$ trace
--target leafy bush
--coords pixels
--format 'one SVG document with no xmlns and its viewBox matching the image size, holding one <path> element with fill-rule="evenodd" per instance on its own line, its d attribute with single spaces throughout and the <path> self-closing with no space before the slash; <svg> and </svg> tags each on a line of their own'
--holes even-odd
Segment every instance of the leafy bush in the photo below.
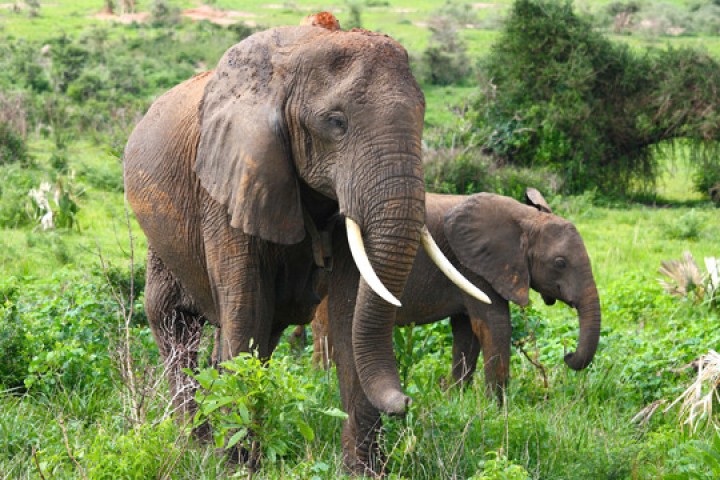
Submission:
<svg viewBox="0 0 720 480">
<path fill-rule="evenodd" d="M 0 364 L 0 389 L 13 389 L 22 388 L 27 374 L 27 369 L 32 357 L 32 352 L 29 347 L 26 337 L 29 333 L 18 314 L 17 307 L 12 298 L 0 298 L 0 350 L 3 354 L 3 360 Z"/>
<path fill-rule="evenodd" d="M 345 29 L 359 28 L 363 28 L 362 21 L 362 13 L 365 2 L 361 0 L 345 0 L 345 4 L 348 10 L 349 18 L 342 24 Z"/>
<path fill-rule="evenodd" d="M 480 467 L 483 473 L 478 473 L 472 476 L 469 480 L 529 480 L 531 477 L 529 473 L 523 466 L 515 464 L 512 460 L 510 460 L 500 451 L 491 451 L 485 455 L 489 458 L 480 462 Z"/>
<path fill-rule="evenodd" d="M 12 163 L 16 163 L 27 164 L 28 158 L 27 147 L 23 138 L 13 129 L 9 123 L 0 121 L 0 165 L 6 165 Z"/>
<path fill-rule="evenodd" d="M 53 393 L 58 388 L 74 389 L 93 388 L 96 382 L 106 382 L 110 375 L 111 361 L 108 347 L 113 325 L 117 322 L 116 305 L 101 282 L 53 277 L 49 279 L 49 290 L 18 279 L 13 279 L 11 284 L 6 284 L 3 290 L 12 287 L 15 293 L 6 299 L 0 311 L 2 315 L 2 341 L 7 349 L 16 353 L 18 357 L 3 363 L 0 375 L 7 384 L 24 387 L 37 392 Z"/>
<path fill-rule="evenodd" d="M 425 178 L 427 190 L 438 193 L 459 194 L 469 194 L 481 192 L 492 192 L 513 197 L 519 199 L 523 198 L 525 190 L 529 187 L 537 188 L 547 194 L 552 194 L 558 191 L 561 183 L 556 174 L 545 169 L 518 168 L 511 166 L 498 166 L 490 157 L 484 156 L 475 150 L 460 151 L 449 149 L 438 149 L 425 156 Z"/>
<path fill-rule="evenodd" d="M 665 234 L 669 239 L 686 240 L 697 240 L 704 228 L 706 223 L 706 218 L 695 210 L 691 210 L 668 223 L 664 223 L 662 227 Z"/>
<path fill-rule="evenodd" d="M 422 57 L 425 72 L 424 77 L 427 82 L 434 85 L 446 85 L 462 83 L 470 74 L 470 63 L 466 53 L 467 48 L 458 33 L 459 25 L 452 17 L 440 15 L 432 18 L 429 22 L 431 35 L 427 49 L 423 52 Z"/>
<path fill-rule="evenodd" d="M 303 382 L 294 370 L 291 358 L 287 356 L 274 358 L 266 364 L 254 354 L 241 353 L 232 359 L 221 364 L 225 373 L 220 374 L 216 368 L 206 368 L 197 373 L 190 371 L 186 372 L 194 377 L 202 388 L 196 392 L 196 400 L 200 408 L 193 423 L 197 426 L 209 421 L 212 427 L 216 447 L 243 448 L 250 454 L 251 464 L 262 459 L 272 464 L 285 455 L 299 453 L 305 441 L 310 442 L 315 438 L 314 430 L 305 420 L 310 409 L 319 409 L 315 397 L 315 386 Z M 343 413 L 335 409 L 323 411 L 329 415 L 344 417 Z"/>
<path fill-rule="evenodd" d="M 491 162 L 486 158 L 466 152 L 456 153 L 451 150 L 443 152 L 439 155 L 430 156 L 429 161 L 427 154 L 425 164 L 425 176 L 426 186 L 429 191 L 440 193 L 463 194 L 469 194 L 484 191 L 489 191 L 490 187 L 488 180 L 490 176 Z"/>
<path fill-rule="evenodd" d="M 693 183 L 696 191 L 709 196 L 716 204 L 720 205 L 720 169 L 708 162 L 708 164 L 700 166 L 696 169 L 693 175 Z M 715 196 L 713 196 L 713 192 L 715 192 Z"/>
<path fill-rule="evenodd" d="M 31 224 L 32 219 L 28 212 L 28 205 L 29 201 L 28 192 L 36 186 L 36 178 L 39 174 L 38 170 L 27 168 L 23 168 L 19 165 L 11 165 L 7 167 L 0 167 L 0 174 L 2 174 L 4 181 L 0 183 L 0 226 L 8 228 L 15 228 Z"/>
<path fill-rule="evenodd" d="M 181 21 L 179 8 L 173 5 L 172 6 L 168 0 L 153 0 L 150 7 L 151 19 L 154 26 L 165 26 L 177 24 Z"/>
<path fill-rule="evenodd" d="M 720 82 L 720 65 L 706 54 L 691 50 L 650 50 L 643 54 L 635 53 L 626 45 L 611 42 L 593 29 L 591 22 L 575 14 L 569 1 L 560 3 L 544 0 L 519 0 L 514 3 L 503 32 L 483 65 L 481 94 L 474 104 L 474 121 L 488 151 L 517 166 L 549 168 L 565 176 L 564 192 L 579 192 L 596 187 L 606 192 L 623 193 L 652 188 L 659 171 L 651 147 L 661 142 L 682 138 L 698 146 L 697 153 L 715 145 L 720 133 L 715 107 L 720 101 L 720 93 L 713 87 Z M 697 164 L 701 157 L 696 155 L 692 160 Z"/>
<path fill-rule="evenodd" d="M 253 33 L 255 29 L 240 24 L 227 28 L 206 22 L 155 27 L 143 25 L 134 26 L 135 31 L 120 30 L 118 35 L 110 35 L 107 29 L 92 27 L 75 36 L 64 34 L 36 41 L 21 41 L 10 39 L 0 38 L 0 91 L 19 91 L 26 99 L 27 112 L 21 118 L 27 118 L 28 131 L 36 127 L 47 134 L 52 134 L 60 149 L 72 135 L 89 133 L 97 140 L 105 141 L 108 134 L 115 143 L 124 145 L 130 130 L 147 109 L 152 98 L 183 81 L 199 71 L 212 67 L 229 46 Z M 176 10 L 169 7 L 168 15 Z"/>
</svg>

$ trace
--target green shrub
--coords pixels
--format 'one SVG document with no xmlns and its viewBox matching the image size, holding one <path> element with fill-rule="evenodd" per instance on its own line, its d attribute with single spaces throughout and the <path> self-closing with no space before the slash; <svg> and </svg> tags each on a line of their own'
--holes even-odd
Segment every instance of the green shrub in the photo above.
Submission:
<svg viewBox="0 0 720 480">
<path fill-rule="evenodd" d="M 23 168 L 19 165 L 12 165 L 5 167 L 0 167 L 0 174 L 2 174 L 4 181 L 0 183 L 0 226 L 8 228 L 16 228 L 32 224 L 32 217 L 29 215 L 28 208 L 30 200 L 27 193 L 36 186 L 36 178 L 41 173 L 34 169 L 28 168 Z"/>
<path fill-rule="evenodd" d="M 489 181 L 491 164 L 488 158 L 466 152 L 455 153 L 451 150 L 442 152 L 438 155 L 426 156 L 425 166 L 425 180 L 428 191 L 439 193 L 462 194 L 469 194 L 484 191 L 490 191 L 491 185 Z"/>
<path fill-rule="evenodd" d="M 0 166 L 14 163 L 27 164 L 28 160 L 28 155 L 26 143 L 22 136 L 15 131 L 9 123 L 0 121 Z"/>
<path fill-rule="evenodd" d="M 283 456 L 300 453 L 305 442 L 311 442 L 315 436 L 314 430 L 305 419 L 310 410 L 320 410 L 315 397 L 315 386 L 304 382 L 293 364 L 294 360 L 288 356 L 275 356 L 267 364 L 253 354 L 241 353 L 232 359 L 221 364 L 225 373 L 220 374 L 216 368 L 206 368 L 197 373 L 188 371 L 202 387 L 195 393 L 199 409 L 193 424 L 197 426 L 209 421 L 212 427 L 216 447 L 235 448 L 244 448 L 255 462 L 260 459 L 273 465 Z M 331 416 L 346 417 L 343 413 L 334 408 L 322 411 Z"/>
<path fill-rule="evenodd" d="M 586 191 L 580 195 L 565 196 L 559 195 L 553 196 L 549 201 L 551 207 L 554 213 L 572 221 L 598 215 L 597 211 L 593 209 L 599 202 L 597 191 L 594 189 Z"/>
<path fill-rule="evenodd" d="M 694 209 L 692 209 L 686 213 L 677 217 L 672 221 L 661 225 L 666 236 L 671 239 L 682 240 L 697 240 L 700 236 L 706 224 L 706 218 Z"/>
<path fill-rule="evenodd" d="M 50 41 L 50 56 L 52 60 L 51 64 L 50 75 L 51 81 L 54 87 L 60 92 L 65 93 L 70 83 L 74 81 L 80 77 L 86 67 L 91 56 L 90 52 L 84 47 L 67 35 L 63 34 L 55 38 Z"/>
<path fill-rule="evenodd" d="M 109 80 L 103 72 L 99 70 L 94 70 L 86 69 L 74 80 L 69 83 L 67 89 L 66 93 L 68 97 L 78 103 L 83 102 L 102 94 L 107 91 Z"/>
<path fill-rule="evenodd" d="M 150 7 L 151 21 L 154 26 L 166 26 L 178 24 L 181 20 L 179 8 L 173 5 L 172 6 L 168 0 L 153 0 Z"/>
<path fill-rule="evenodd" d="M 0 350 L 3 356 L 3 360 L 0 364 L 0 389 L 18 389 L 24 387 L 24 382 L 33 353 L 30 348 L 26 337 L 30 334 L 21 319 L 13 298 L 0 298 Z"/>
<path fill-rule="evenodd" d="M 458 31 L 459 27 L 456 20 L 448 16 L 441 15 L 432 18 L 429 23 L 431 34 L 428 46 L 422 55 L 425 81 L 434 85 L 446 85 L 462 83 L 470 74 L 470 62 L 466 54 L 467 48 L 464 42 L 460 39 Z"/>
<path fill-rule="evenodd" d="M 713 86 L 720 83 L 720 65 L 707 54 L 687 49 L 648 50 L 644 53 L 637 53 L 624 44 L 614 43 L 595 31 L 590 21 L 575 14 L 571 3 L 540 0 L 516 0 L 502 33 L 482 67 L 481 95 L 474 103 L 474 121 L 487 150 L 516 166 L 549 168 L 564 176 L 563 192 L 572 194 L 597 187 L 607 193 L 624 193 L 653 188 L 659 172 L 652 145 L 682 138 L 697 146 L 698 153 L 713 146 L 720 135 L 720 127 L 714 107 L 720 102 L 720 92 Z M 702 157 L 695 155 L 693 162 L 698 163 Z"/>
<path fill-rule="evenodd" d="M 518 199 L 524 198 L 525 190 L 529 187 L 536 188 L 548 195 L 556 193 L 560 188 L 561 182 L 555 173 L 546 169 L 539 168 L 535 169 L 496 165 L 492 158 L 482 155 L 476 150 L 467 150 L 459 152 L 451 149 L 437 149 L 425 155 L 425 177 L 427 190 L 436 193 L 461 194 L 469 194 L 481 192 L 492 192 Z"/>
<path fill-rule="evenodd" d="M 500 451 L 491 451 L 485 455 L 489 458 L 480 462 L 480 468 L 482 473 L 477 473 L 468 480 L 529 480 L 532 478 L 528 472 L 523 466 L 515 464 L 512 460 L 510 460 Z"/>
<path fill-rule="evenodd" d="M 23 284 L 23 293 L 15 299 L 16 311 L 26 332 L 26 350 L 32 353 L 24 380 L 25 387 L 32 391 L 52 394 L 57 388 L 74 389 L 91 389 L 97 384 L 107 384 L 111 370 L 111 360 L 108 346 L 113 330 L 112 326 L 117 324 L 117 306 L 102 283 L 58 276 L 48 278 L 49 290 L 27 283 Z"/>
<path fill-rule="evenodd" d="M 693 175 L 693 183 L 696 191 L 704 195 L 708 195 L 716 204 L 720 205 L 720 169 L 719 167 L 708 162 L 708 164 L 698 167 Z"/>
<path fill-rule="evenodd" d="M 345 0 L 345 5 L 348 10 L 348 19 L 343 21 L 342 25 L 344 29 L 363 28 L 362 21 L 362 14 L 365 3 L 363 0 Z"/>
</svg>

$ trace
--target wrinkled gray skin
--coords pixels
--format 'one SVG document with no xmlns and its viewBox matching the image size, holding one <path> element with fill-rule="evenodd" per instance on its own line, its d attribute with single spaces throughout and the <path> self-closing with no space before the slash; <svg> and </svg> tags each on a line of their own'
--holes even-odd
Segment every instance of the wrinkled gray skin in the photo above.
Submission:
<svg viewBox="0 0 720 480">
<path fill-rule="evenodd" d="M 482 303 L 461 291 L 442 274 L 422 250 L 418 253 L 397 314 L 397 325 L 426 324 L 450 317 L 453 334 L 453 374 L 456 381 L 469 382 L 475 370 L 480 349 L 483 353 L 485 380 L 488 392 L 501 399 L 508 382 L 511 340 L 510 301 L 522 306 L 528 305 L 530 288 L 539 292 L 548 305 L 560 300 L 578 310 L 580 331 L 577 351 L 566 356 L 566 364 L 576 370 L 584 369 L 593 359 L 599 339 L 601 319 L 600 304 L 589 258 L 583 240 L 572 223 L 551 213 L 550 208 L 537 190 L 528 189 L 526 206 L 508 197 L 486 193 L 469 196 L 426 194 L 426 224 L 443 252 L 460 271 L 491 298 L 492 304 Z M 312 323 L 315 360 L 326 359 L 325 352 L 332 350 L 335 359 L 344 357 L 337 345 L 345 343 L 333 331 L 333 317 L 351 314 L 333 301 L 333 288 L 354 288 L 358 275 L 353 265 L 345 263 L 336 266 L 329 280 L 331 298 L 323 300 Z M 336 236 L 336 251 L 341 250 L 346 242 Z M 327 335 L 327 346 L 321 341 Z"/>
<path fill-rule="evenodd" d="M 362 230 L 368 257 L 385 286 L 399 298 L 418 247 L 424 216 L 424 186 L 420 156 L 425 97 L 410 72 L 406 50 L 387 36 L 361 31 L 341 32 L 305 26 L 279 28 L 255 34 L 227 51 L 214 72 L 199 74 L 157 99 L 129 138 L 124 159 L 126 195 L 149 242 L 145 308 L 153 334 L 168 368 L 173 397 L 180 412 L 194 413 L 193 386 L 180 370 L 197 366 L 197 347 L 204 321 L 220 327 L 217 358 L 221 361 L 254 347 L 263 358 L 269 357 L 288 322 L 308 323 L 319 300 L 313 289 L 316 265 L 310 231 L 322 231 L 336 212 L 356 220 Z M 372 473 L 377 467 L 377 447 L 366 435 L 382 412 L 402 415 L 409 401 L 401 390 L 390 339 L 397 309 L 379 298 L 363 280 L 349 303 L 356 305 L 345 323 L 337 325 L 337 333 L 348 340 L 348 354 L 337 363 L 344 408 L 350 414 L 343 431 L 344 462 L 355 473 Z"/>
</svg>

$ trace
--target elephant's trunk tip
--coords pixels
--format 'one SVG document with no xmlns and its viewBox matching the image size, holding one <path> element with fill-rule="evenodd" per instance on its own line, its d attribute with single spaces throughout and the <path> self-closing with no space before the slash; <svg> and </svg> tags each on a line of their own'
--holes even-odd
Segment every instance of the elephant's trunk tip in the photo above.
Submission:
<svg viewBox="0 0 720 480">
<path fill-rule="evenodd" d="M 579 371 L 585 369 L 592 361 L 592 356 L 588 357 L 582 357 L 574 353 L 576 352 L 572 352 L 565 355 L 564 360 L 568 367 L 574 370 Z"/>
<path fill-rule="evenodd" d="M 407 410 L 412 403 L 412 399 L 401 391 L 397 390 L 389 394 L 384 405 L 379 409 L 391 416 L 404 417 L 407 412 Z"/>
</svg>

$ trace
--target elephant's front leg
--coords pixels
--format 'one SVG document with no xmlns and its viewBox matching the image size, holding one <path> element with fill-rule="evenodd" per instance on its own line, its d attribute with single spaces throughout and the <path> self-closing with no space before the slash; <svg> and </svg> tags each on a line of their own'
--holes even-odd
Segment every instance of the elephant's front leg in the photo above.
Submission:
<svg viewBox="0 0 720 480">
<path fill-rule="evenodd" d="M 472 380 L 475 371 L 480 350 L 480 343 L 473 331 L 468 316 L 463 314 L 453 315 L 450 319 L 453 337 L 453 357 L 452 372 L 454 380 L 465 385 L 469 384 Z"/>
<path fill-rule="evenodd" d="M 362 389 L 355 364 L 352 342 L 352 325 L 357 287 L 357 278 L 349 282 L 345 279 L 331 282 L 327 305 L 328 335 L 328 342 L 332 347 L 332 356 L 336 364 L 343 407 L 349 418 L 344 421 L 342 434 L 343 460 L 345 467 L 354 474 L 374 476 L 381 475 L 384 465 L 377 439 L 382 423 L 380 413 L 370 402 Z"/>
<path fill-rule="evenodd" d="M 510 353 L 512 328 L 508 303 L 494 300 L 491 309 L 478 304 L 469 309 L 472 329 L 480 343 L 483 354 L 486 391 L 489 396 L 495 395 L 499 402 L 502 403 L 509 379 Z"/>
<path fill-rule="evenodd" d="M 239 353 L 253 350 L 262 358 L 269 358 L 272 348 L 272 332 L 275 302 L 275 294 L 274 281 L 277 268 L 273 260 L 276 255 L 272 250 L 272 246 L 261 240 L 233 231 L 228 231 L 223 235 L 216 235 L 206 240 L 206 251 L 208 271 L 220 331 L 219 340 L 216 346 L 216 359 L 221 362 L 231 359 Z"/>
</svg>

